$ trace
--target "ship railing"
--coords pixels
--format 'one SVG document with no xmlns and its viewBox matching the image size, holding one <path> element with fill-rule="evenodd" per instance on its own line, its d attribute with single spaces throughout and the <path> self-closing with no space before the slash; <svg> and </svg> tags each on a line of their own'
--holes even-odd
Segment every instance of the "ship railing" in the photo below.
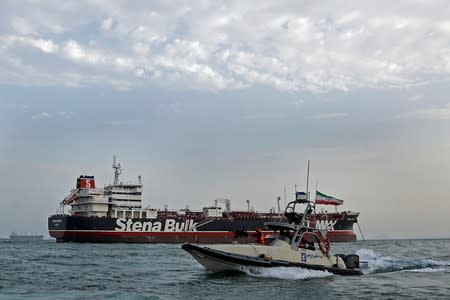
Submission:
<svg viewBox="0 0 450 300">
<path fill-rule="evenodd" d="M 76 203 L 77 204 L 109 204 L 107 197 L 101 196 L 99 197 L 79 197 Z"/>
<path fill-rule="evenodd" d="M 87 189 L 81 189 L 78 191 L 78 195 L 83 197 L 84 196 L 97 195 L 101 195 L 103 194 L 103 190 L 102 189 L 94 188 L 91 188 Z"/>
<path fill-rule="evenodd" d="M 116 192 L 114 191 L 121 192 L 125 191 L 128 192 L 133 192 L 140 193 L 143 191 L 142 187 L 121 187 L 113 186 L 115 187 L 108 186 L 106 188 L 105 186 L 105 191 L 112 193 Z"/>
</svg>

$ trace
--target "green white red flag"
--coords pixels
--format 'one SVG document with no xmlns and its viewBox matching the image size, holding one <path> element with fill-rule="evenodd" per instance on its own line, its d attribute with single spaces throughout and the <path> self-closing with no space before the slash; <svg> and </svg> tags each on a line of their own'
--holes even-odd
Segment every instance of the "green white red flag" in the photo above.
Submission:
<svg viewBox="0 0 450 300">
<path fill-rule="evenodd" d="M 316 191 L 316 201 L 315 199 L 316 204 L 331 205 L 342 205 L 344 201 L 328 195 L 322 193 L 318 191 Z"/>
</svg>

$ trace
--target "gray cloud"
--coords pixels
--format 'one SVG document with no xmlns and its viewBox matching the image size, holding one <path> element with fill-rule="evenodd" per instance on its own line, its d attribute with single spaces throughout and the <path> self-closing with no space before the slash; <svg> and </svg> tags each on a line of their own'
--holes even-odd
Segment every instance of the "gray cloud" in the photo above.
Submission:
<svg viewBox="0 0 450 300">
<path fill-rule="evenodd" d="M 146 4 L 121 1 L 109 1 L 64 3 L 49 1 L 44 3 L 30 2 L 2 3 L 3 18 L 0 33 L 2 62 L 0 62 L 0 82 L 34 86 L 49 85 L 83 86 L 104 85 L 120 89 L 126 89 L 152 84 L 207 90 L 237 89 L 259 85 L 272 87 L 284 91 L 325 91 L 333 89 L 344 90 L 362 87 L 402 87 L 426 83 L 436 80 L 447 81 L 450 73 L 450 57 L 448 50 L 450 35 L 449 9 L 445 1 L 421 2 L 400 1 L 395 3 L 384 1 L 374 3 L 346 2 L 345 5 L 332 3 L 314 4 L 295 2 L 265 1 L 257 5 L 238 2 L 212 3 L 166 2 Z"/>
<path fill-rule="evenodd" d="M 51 117 L 52 116 L 48 113 L 44 111 L 45 112 L 42 112 L 32 115 L 32 120 L 38 120 L 47 119 Z"/>
<path fill-rule="evenodd" d="M 304 105 L 305 101 L 303 99 L 299 99 L 294 103 L 296 107 L 302 107 Z"/>
<path fill-rule="evenodd" d="M 336 113 L 331 113 L 315 114 L 308 117 L 310 119 L 320 120 L 327 119 L 332 119 L 346 117 L 347 115 L 346 113 L 338 112 L 334 112 Z"/>
<path fill-rule="evenodd" d="M 71 119 L 73 115 L 73 113 L 71 112 L 63 111 L 59 111 L 61 112 L 57 112 L 57 115 L 62 118 L 65 119 Z"/>
<path fill-rule="evenodd" d="M 411 111 L 400 114 L 395 118 L 402 119 L 420 119 L 439 120 L 443 120 L 450 119 L 450 103 L 446 105 L 441 107 L 424 108 Z"/>
<path fill-rule="evenodd" d="M 410 101 L 415 102 L 421 101 L 426 97 L 422 94 L 415 94 L 417 95 L 412 95 L 409 99 Z"/>
</svg>

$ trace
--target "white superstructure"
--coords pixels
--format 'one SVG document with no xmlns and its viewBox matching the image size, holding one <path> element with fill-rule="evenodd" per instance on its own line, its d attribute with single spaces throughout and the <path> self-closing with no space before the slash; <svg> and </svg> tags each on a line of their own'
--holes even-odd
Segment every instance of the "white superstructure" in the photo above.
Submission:
<svg viewBox="0 0 450 300">
<path fill-rule="evenodd" d="M 60 204 L 60 212 L 64 213 L 64 207 L 67 205 L 71 207 L 69 213 L 74 216 L 95 217 L 135 219 L 158 219 L 158 212 L 166 218 L 222 218 L 224 213 L 231 211 L 231 203 L 230 199 L 220 198 L 215 199 L 213 207 L 206 207 L 201 211 L 191 210 L 187 208 L 182 210 L 170 211 L 166 207 L 164 211 L 142 207 L 142 200 L 143 184 L 140 176 L 138 176 L 138 183 L 124 183 L 119 180 L 123 170 L 114 155 L 112 168 L 114 168 L 113 183 L 102 188 L 97 188 L 94 176 L 82 175 L 78 176 L 76 186 Z M 224 203 L 226 207 L 225 211 L 217 203 Z"/>
<path fill-rule="evenodd" d="M 142 209 L 142 199 L 143 185 L 140 176 L 137 184 L 123 183 L 119 181 L 119 176 L 122 172 L 120 164 L 116 162 L 115 155 L 113 160 L 114 176 L 113 184 L 107 186 L 103 188 L 96 188 L 94 176 L 82 175 L 78 177 L 76 189 L 72 190 L 70 194 L 61 202 L 61 206 L 68 205 L 72 206 L 69 212 L 73 215 L 93 217 L 137 218 L 156 218 L 156 211 L 150 210 Z"/>
</svg>

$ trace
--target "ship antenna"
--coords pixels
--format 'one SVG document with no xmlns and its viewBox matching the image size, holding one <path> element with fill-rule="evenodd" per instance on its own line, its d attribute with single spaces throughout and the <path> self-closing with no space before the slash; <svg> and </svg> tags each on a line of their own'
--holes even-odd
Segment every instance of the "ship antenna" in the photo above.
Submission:
<svg viewBox="0 0 450 300">
<path fill-rule="evenodd" d="M 112 166 L 114 170 L 114 178 L 113 185 L 118 185 L 119 183 L 119 177 L 122 171 L 122 169 L 120 165 L 121 164 L 117 162 L 116 155 L 113 155 L 113 164 Z"/>
</svg>

